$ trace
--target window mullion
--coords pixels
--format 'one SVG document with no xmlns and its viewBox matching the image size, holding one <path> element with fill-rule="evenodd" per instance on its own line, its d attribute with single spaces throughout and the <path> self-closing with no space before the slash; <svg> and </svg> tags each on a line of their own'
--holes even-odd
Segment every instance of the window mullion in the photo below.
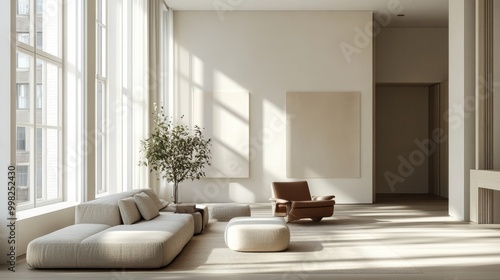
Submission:
<svg viewBox="0 0 500 280">
<path fill-rule="evenodd" d="M 17 41 L 16 42 L 16 46 L 18 51 L 24 50 L 25 53 L 31 54 L 35 52 L 34 47 L 30 45 L 23 42 Z"/>
<path fill-rule="evenodd" d="M 63 63 L 63 59 L 58 57 L 42 51 L 41 50 L 37 50 L 36 53 L 37 58 L 47 61 L 59 67 L 62 67 Z"/>
<path fill-rule="evenodd" d="M 34 48 L 33 57 L 30 66 L 31 70 L 30 93 L 30 113 L 31 111 L 30 122 L 33 124 L 30 132 L 30 149 L 29 172 L 29 176 L 31 192 L 31 198 L 34 209 L 37 207 L 37 187 L 36 185 L 37 167 L 37 128 L 38 130 L 36 116 L 37 112 L 36 105 L 36 97 L 37 71 L 37 65 L 36 48 Z M 34 28 L 36 31 L 36 26 Z"/>
</svg>

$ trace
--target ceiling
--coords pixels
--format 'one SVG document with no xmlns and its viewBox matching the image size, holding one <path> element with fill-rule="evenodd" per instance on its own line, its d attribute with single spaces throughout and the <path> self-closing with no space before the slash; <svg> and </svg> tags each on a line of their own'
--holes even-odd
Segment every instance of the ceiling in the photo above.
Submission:
<svg viewBox="0 0 500 280">
<path fill-rule="evenodd" d="M 448 27 L 448 0 L 166 0 L 168 6 L 174 10 L 237 11 L 276 10 L 370 10 L 374 11 L 376 17 L 378 16 L 386 23 L 385 27 Z M 397 16 L 397 14 L 404 14 L 404 16 Z"/>
</svg>

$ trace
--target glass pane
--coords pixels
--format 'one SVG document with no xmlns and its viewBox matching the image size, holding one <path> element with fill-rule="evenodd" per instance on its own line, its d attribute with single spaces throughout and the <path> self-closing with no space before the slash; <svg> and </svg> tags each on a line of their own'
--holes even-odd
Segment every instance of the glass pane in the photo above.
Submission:
<svg viewBox="0 0 500 280">
<path fill-rule="evenodd" d="M 36 99 L 37 109 L 42 109 L 43 101 L 43 97 L 42 84 L 37 84 L 36 87 Z"/>
<path fill-rule="evenodd" d="M 102 77 L 106 77 L 106 29 L 98 24 L 97 31 L 97 50 L 96 48 L 97 56 L 97 68 L 96 70 L 98 75 Z"/>
<path fill-rule="evenodd" d="M 104 179 L 104 159 L 105 161 L 103 144 L 104 142 L 104 138 L 102 134 L 98 134 L 97 136 L 96 134 L 96 193 L 99 194 L 105 192 L 105 184 L 103 183 Z"/>
<path fill-rule="evenodd" d="M 37 31 L 37 38 L 40 42 L 36 41 L 37 49 L 40 49 L 55 56 L 61 57 L 61 22 L 61 0 L 36 0 L 41 1 L 40 4 L 37 2 L 37 18 L 36 33 Z"/>
<path fill-rule="evenodd" d="M 29 109 L 30 102 L 29 85 L 28 83 L 19 83 L 15 86 L 17 86 L 17 99 L 16 103 L 17 105 L 17 109 Z"/>
<path fill-rule="evenodd" d="M 33 169 L 30 166 L 30 150 L 32 138 L 32 130 L 28 127 L 20 126 L 16 126 L 16 145 L 17 149 L 16 154 L 16 163 L 17 167 L 16 178 L 17 200 L 20 205 L 30 203 L 31 201 L 31 187 L 31 177 L 29 172 Z"/>
<path fill-rule="evenodd" d="M 36 37 L 37 47 L 39 49 L 43 49 L 43 33 L 41 32 L 37 32 L 37 39 Z"/>
<path fill-rule="evenodd" d="M 30 201 L 29 177 L 29 167 L 25 165 L 21 166 L 17 164 L 16 171 L 16 179 L 17 199 L 17 203 L 22 204 L 23 204 Z"/>
<path fill-rule="evenodd" d="M 105 25 L 106 25 L 106 8 L 107 0 L 97 0 L 97 22 L 102 24 Z"/>
<path fill-rule="evenodd" d="M 46 162 L 47 190 L 47 199 L 53 199 L 59 197 L 59 191 L 60 187 L 59 178 L 59 134 L 58 130 L 54 129 L 47 129 L 47 136 L 46 152 L 47 158 Z"/>
<path fill-rule="evenodd" d="M 106 119 L 105 115 L 106 109 L 106 89 L 105 84 L 101 81 L 97 80 L 96 88 L 96 128 L 97 130 L 96 139 L 96 192 L 98 195 L 107 191 L 107 184 L 105 184 L 106 164 L 106 150 L 105 129 Z"/>
<path fill-rule="evenodd" d="M 32 38 L 31 40 L 30 34 L 32 26 L 30 22 L 30 16 L 31 18 L 30 9 L 30 0 L 17 0 L 16 9 L 16 26 L 17 40 L 24 43 L 28 44 L 33 45 Z"/>
<path fill-rule="evenodd" d="M 57 129 L 53 129 L 37 128 L 37 134 L 36 145 L 37 149 L 36 154 L 36 189 L 37 199 L 48 200 L 58 198 L 60 195 L 59 188 L 60 190 L 59 173 L 59 134 Z"/>
<path fill-rule="evenodd" d="M 37 86 L 36 88 L 37 92 L 36 105 L 37 109 L 36 118 L 36 123 L 41 124 L 55 126 L 59 126 L 59 107 L 60 85 L 60 68 L 50 63 L 40 59 L 37 59 L 37 66 L 40 65 L 40 68 L 37 67 L 37 75 L 36 80 Z"/>
<path fill-rule="evenodd" d="M 105 89 L 105 85 L 103 81 L 97 80 L 96 83 L 97 83 L 96 102 L 96 110 L 97 114 L 96 118 L 97 122 L 97 128 L 99 132 L 100 133 L 104 133 L 104 129 L 105 107 L 106 100 L 105 98 L 106 94 Z"/>
<path fill-rule="evenodd" d="M 36 191 L 37 199 L 39 199 L 43 197 L 43 148 L 43 143 L 46 141 L 43 141 L 43 132 L 42 128 L 37 128 L 36 131 L 36 175 L 35 179 L 36 187 Z"/>
<path fill-rule="evenodd" d="M 30 67 L 30 63 L 32 58 L 30 55 L 25 54 L 21 52 L 17 52 L 17 63 L 16 61 L 17 69 L 19 70 L 23 70 L 28 71 Z"/>
<path fill-rule="evenodd" d="M 17 0 L 17 15 L 29 15 L 30 1 L 31 0 Z"/>
<path fill-rule="evenodd" d="M 30 44 L 30 36 L 29 32 L 17 32 L 17 39 L 18 41 L 23 43 Z"/>
<path fill-rule="evenodd" d="M 14 97 L 16 101 L 16 122 L 25 124 L 32 122 L 31 114 L 32 102 L 32 79 L 33 81 L 32 73 L 30 65 L 32 64 L 32 57 L 28 55 L 21 52 L 17 52 L 17 59 L 16 82 L 16 91 Z"/>
<path fill-rule="evenodd" d="M 43 9 L 43 0 L 36 0 L 36 12 L 37 10 L 36 14 L 38 15 L 42 15 Z"/>
<path fill-rule="evenodd" d="M 26 128 L 24 127 L 18 127 L 20 126 L 16 127 L 16 150 L 19 151 L 26 151 Z"/>
</svg>

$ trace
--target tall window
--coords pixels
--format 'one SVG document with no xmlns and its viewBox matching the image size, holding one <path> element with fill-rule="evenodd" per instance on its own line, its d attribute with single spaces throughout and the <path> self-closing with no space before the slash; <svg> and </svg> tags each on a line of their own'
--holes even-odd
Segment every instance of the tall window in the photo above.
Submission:
<svg viewBox="0 0 500 280">
<path fill-rule="evenodd" d="M 96 141 L 96 195 L 107 193 L 108 192 L 107 175 L 107 134 L 106 128 L 107 112 L 107 90 L 108 86 L 107 81 L 107 0 L 97 0 L 96 19 L 96 84 L 96 126 L 97 130 Z"/>
<path fill-rule="evenodd" d="M 62 201 L 62 117 L 62 69 L 63 65 L 62 48 L 62 0 L 17 0 L 16 20 L 17 56 L 16 88 L 17 108 L 16 114 L 17 136 L 17 151 L 16 160 L 18 168 L 18 188 L 19 193 L 18 200 L 20 210 Z"/>
</svg>

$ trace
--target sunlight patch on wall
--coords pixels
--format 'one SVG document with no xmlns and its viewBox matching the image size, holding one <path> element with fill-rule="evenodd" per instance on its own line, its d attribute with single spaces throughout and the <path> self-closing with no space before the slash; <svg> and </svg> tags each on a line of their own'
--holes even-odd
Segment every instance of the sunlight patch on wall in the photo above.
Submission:
<svg viewBox="0 0 500 280">
<path fill-rule="evenodd" d="M 205 137 L 212 138 L 212 155 L 211 166 L 206 168 L 206 173 L 207 177 L 216 178 L 249 178 L 249 92 L 215 92 L 211 93 L 197 92 L 193 92 L 193 108 L 192 112 L 193 120 L 193 125 L 197 125 L 205 129 L 204 131 Z"/>
<path fill-rule="evenodd" d="M 286 99 L 287 123 L 287 178 L 351 178 L 360 177 L 360 136 L 361 132 L 360 125 L 360 92 L 288 92 Z"/>
<path fill-rule="evenodd" d="M 232 201 L 236 202 L 240 202 L 251 203 L 256 202 L 255 194 L 249 189 L 241 184 L 237 183 L 229 183 L 228 192 L 229 190 L 229 196 Z M 244 198 L 244 200 L 241 199 Z"/>
</svg>

